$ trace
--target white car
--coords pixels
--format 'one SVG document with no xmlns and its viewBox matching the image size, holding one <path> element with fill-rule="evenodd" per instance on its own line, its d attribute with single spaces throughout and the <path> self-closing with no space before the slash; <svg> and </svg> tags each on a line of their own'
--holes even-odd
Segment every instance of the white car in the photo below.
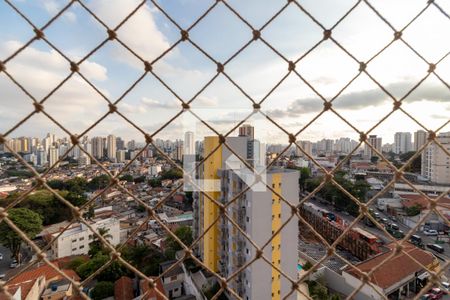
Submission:
<svg viewBox="0 0 450 300">
<path fill-rule="evenodd" d="M 3 255 L 4 254 L 0 253 L 0 260 L 3 260 Z"/>
<path fill-rule="evenodd" d="M 424 230 L 424 234 L 428 236 L 437 236 L 438 234 L 437 230 L 429 229 L 431 230 Z"/>
</svg>

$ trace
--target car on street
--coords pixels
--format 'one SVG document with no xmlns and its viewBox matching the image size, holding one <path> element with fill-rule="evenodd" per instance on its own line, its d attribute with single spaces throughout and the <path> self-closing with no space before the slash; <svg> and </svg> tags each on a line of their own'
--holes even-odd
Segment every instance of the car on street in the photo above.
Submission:
<svg viewBox="0 0 450 300">
<path fill-rule="evenodd" d="M 428 229 L 430 230 L 424 230 L 424 234 L 428 236 L 436 236 L 438 235 L 438 231 L 433 229 Z"/>
<path fill-rule="evenodd" d="M 2 273 L 0 273 L 0 280 L 3 280 L 6 276 L 6 274 Z"/>
<path fill-rule="evenodd" d="M 450 283 L 448 282 L 441 282 L 441 284 L 445 289 L 447 292 L 450 291 Z"/>
<path fill-rule="evenodd" d="M 435 244 L 427 244 L 427 248 L 429 248 L 439 253 L 443 253 L 444 252 L 444 248 L 439 245 Z"/>
<path fill-rule="evenodd" d="M 15 268 L 19 266 L 19 265 L 16 259 L 13 259 L 11 262 L 9 267 L 11 268 Z"/>
<path fill-rule="evenodd" d="M 0 253 L 0 260 L 3 260 L 3 255 L 4 254 Z"/>
<path fill-rule="evenodd" d="M 445 294 L 445 292 L 439 288 L 433 288 L 429 291 L 429 295 L 430 294 L 435 297 L 432 299 L 441 299 Z"/>
<path fill-rule="evenodd" d="M 395 230 L 399 230 L 399 226 L 396 224 L 394 223 L 390 225 L 391 228 Z"/>
<path fill-rule="evenodd" d="M 390 223 L 389 222 L 387 218 L 383 218 L 381 219 L 382 223 L 386 224 Z"/>
</svg>

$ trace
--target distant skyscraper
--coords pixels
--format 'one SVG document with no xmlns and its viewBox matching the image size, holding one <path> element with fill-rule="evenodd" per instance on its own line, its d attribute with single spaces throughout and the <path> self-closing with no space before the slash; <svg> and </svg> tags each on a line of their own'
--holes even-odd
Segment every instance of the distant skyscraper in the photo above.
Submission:
<svg viewBox="0 0 450 300">
<path fill-rule="evenodd" d="M 195 146 L 194 137 L 194 133 L 190 131 L 189 131 L 185 133 L 184 144 L 184 155 L 195 155 Z"/>
<path fill-rule="evenodd" d="M 427 141 L 427 137 L 428 135 L 426 131 L 422 130 L 417 130 L 419 131 L 414 132 L 414 151 L 418 151 Z"/>
<path fill-rule="evenodd" d="M 252 138 L 250 139 L 254 139 L 254 127 L 248 124 L 244 124 L 240 127 L 239 128 L 239 136 L 246 136 Z"/>
<path fill-rule="evenodd" d="M 382 149 L 382 139 L 381 137 L 377 137 L 377 135 L 369 135 L 369 136 L 366 143 L 367 143 L 369 144 L 379 152 L 381 153 Z M 372 148 L 371 148 L 366 144 L 365 144 L 364 152 L 364 156 L 369 159 L 374 156 L 378 156 Z"/>
<path fill-rule="evenodd" d="M 37 165 L 40 166 L 44 166 L 47 162 L 47 154 L 43 146 L 39 146 L 37 150 Z"/>
<path fill-rule="evenodd" d="M 134 140 L 130 140 L 127 144 L 127 149 L 130 150 L 135 150 L 136 148 L 136 144 Z"/>
<path fill-rule="evenodd" d="M 303 149 L 305 153 L 311 156 L 312 156 L 312 142 L 308 141 L 301 141 L 297 144 Z M 297 146 L 296 149 L 296 156 L 301 157 L 307 157 Z"/>
<path fill-rule="evenodd" d="M 115 162 L 116 160 L 116 137 L 113 135 L 108 135 L 107 140 L 107 156 L 109 160 Z"/>
<path fill-rule="evenodd" d="M 125 161 L 125 158 L 126 150 L 119 150 L 116 152 L 116 156 L 117 162 L 121 163 Z"/>
<path fill-rule="evenodd" d="M 396 132 L 394 136 L 394 153 L 398 154 L 410 152 L 412 148 L 411 141 L 411 133 L 407 132 Z"/>
<path fill-rule="evenodd" d="M 125 148 L 125 142 L 121 137 L 117 137 L 116 140 L 116 150 L 124 150 Z"/>
<path fill-rule="evenodd" d="M 60 165 L 57 162 L 59 158 L 59 149 L 54 146 L 51 146 L 49 150 L 49 166 L 52 166 L 56 164 L 56 168 L 57 167 Z"/>
<path fill-rule="evenodd" d="M 96 159 L 100 159 L 104 157 L 104 147 L 105 149 L 104 139 L 101 137 L 96 137 L 92 138 L 92 154 Z"/>
</svg>

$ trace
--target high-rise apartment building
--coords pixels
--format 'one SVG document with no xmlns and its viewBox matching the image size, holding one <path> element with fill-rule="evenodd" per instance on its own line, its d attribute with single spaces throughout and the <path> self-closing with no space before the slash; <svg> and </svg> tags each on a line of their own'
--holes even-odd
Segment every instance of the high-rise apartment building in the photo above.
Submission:
<svg viewBox="0 0 450 300">
<path fill-rule="evenodd" d="M 426 145 L 428 133 L 426 131 L 422 130 L 417 130 L 419 131 L 414 132 L 414 151 L 418 151 L 425 143 Z"/>
<path fill-rule="evenodd" d="M 116 160 L 116 137 L 113 135 L 108 135 L 107 140 L 107 156 L 110 161 L 115 162 Z"/>
<path fill-rule="evenodd" d="M 59 158 L 59 149 L 54 146 L 50 146 L 49 151 L 49 165 L 50 167 L 56 164 L 56 169 L 59 165 L 59 163 L 57 163 L 57 162 Z"/>
<path fill-rule="evenodd" d="M 410 152 L 412 150 L 411 137 L 411 133 L 407 132 L 396 132 L 394 136 L 394 153 L 398 154 Z"/>
<path fill-rule="evenodd" d="M 220 209 L 209 197 L 220 203 L 227 203 L 253 182 L 254 173 L 226 147 L 220 144 L 217 136 L 204 138 L 204 157 L 208 157 L 200 170 L 200 177 L 203 181 L 204 193 L 197 193 L 194 202 L 194 232 L 198 236 L 204 233 L 205 229 L 211 227 L 205 234 L 199 245 L 198 251 L 206 266 L 226 277 L 230 275 L 255 257 L 256 251 L 251 244 L 228 219 L 220 217 Z M 270 169 L 262 179 L 277 193 L 273 192 L 260 183 L 255 185 L 226 207 L 227 213 L 251 239 L 259 245 L 265 244 L 290 217 L 291 209 L 276 195 L 278 194 L 294 205 L 298 204 L 298 172 L 284 169 Z M 268 299 L 272 294 L 272 299 L 281 299 L 291 290 L 291 284 L 273 268 L 262 260 L 257 260 L 231 282 L 231 286 L 244 299 Z M 291 277 L 296 278 L 298 255 L 297 247 L 298 241 L 298 223 L 293 221 L 287 224 L 280 233 L 275 236 L 263 251 L 265 257 Z M 259 165 L 265 160 L 254 156 L 261 155 L 261 151 L 255 149 L 261 145 L 250 136 L 226 137 L 226 143 L 237 155 L 258 170 L 265 166 Z M 289 299 L 297 299 L 295 294 Z"/>
<path fill-rule="evenodd" d="M 364 156 L 369 159 L 374 156 L 378 156 L 374 150 L 366 144 L 368 143 L 369 144 L 379 152 L 381 153 L 382 149 L 382 139 L 381 137 L 377 137 L 377 135 L 369 135 L 369 138 L 368 136 L 367 141 L 364 147 Z"/>
<path fill-rule="evenodd" d="M 248 124 L 244 124 L 240 127 L 239 128 L 239 136 L 246 136 L 252 138 L 250 139 L 254 139 L 254 127 Z"/>
<path fill-rule="evenodd" d="M 308 141 L 299 141 L 298 144 L 304 151 L 303 153 L 299 148 L 295 146 L 295 150 L 296 156 L 301 157 L 307 157 L 306 153 L 307 154 L 310 156 L 312 156 L 312 146 L 313 146 L 312 142 Z"/>
<path fill-rule="evenodd" d="M 432 182 L 438 184 L 450 184 L 450 156 L 445 153 L 436 143 L 432 143 L 423 150 L 422 155 L 422 162 L 421 175 L 423 176 Z M 444 148 L 450 151 L 450 132 L 446 132 L 444 133 L 440 133 L 437 138 Z"/>
<path fill-rule="evenodd" d="M 104 139 L 101 137 L 94 137 L 91 142 L 92 146 L 92 154 L 96 159 L 100 159 L 104 157 L 104 147 L 105 149 Z"/>
<path fill-rule="evenodd" d="M 195 155 L 195 146 L 194 137 L 194 133 L 190 131 L 189 131 L 185 133 L 184 144 L 184 155 Z"/>
</svg>

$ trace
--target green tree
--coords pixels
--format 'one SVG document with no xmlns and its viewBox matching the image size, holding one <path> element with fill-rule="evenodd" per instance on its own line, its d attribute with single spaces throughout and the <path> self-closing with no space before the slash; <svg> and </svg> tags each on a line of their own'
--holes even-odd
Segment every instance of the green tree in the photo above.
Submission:
<svg viewBox="0 0 450 300">
<path fill-rule="evenodd" d="M 100 252 L 105 253 L 107 249 L 106 248 L 98 237 L 98 236 L 93 234 L 93 240 L 89 245 L 90 248 L 88 253 L 90 257 L 94 257 L 95 256 Z M 106 228 L 98 228 L 98 233 L 102 238 L 107 240 L 112 238 L 112 235 L 108 233 L 110 229 Z"/>
<path fill-rule="evenodd" d="M 8 210 L 8 216 L 11 221 L 23 232 L 32 240 L 36 235 L 42 231 L 42 219 L 40 215 L 28 209 L 24 208 L 13 208 Z M 6 222 L 2 222 L 0 225 L 0 243 L 10 250 L 13 257 L 19 261 L 20 248 L 22 241 L 21 237 L 6 224 Z"/>
<path fill-rule="evenodd" d="M 120 175 L 119 180 L 123 181 L 132 182 L 133 182 L 133 176 L 130 174 L 126 174 L 121 176 Z"/>
<path fill-rule="evenodd" d="M 151 187 L 161 187 L 161 179 L 157 178 L 152 178 L 154 179 L 150 179 L 148 182 Z"/>
<path fill-rule="evenodd" d="M 309 168 L 305 167 L 303 167 L 299 169 L 300 173 L 299 181 L 300 189 L 303 190 L 305 189 L 306 181 L 311 177 L 311 173 Z"/>
<path fill-rule="evenodd" d="M 159 264 L 168 259 L 159 251 L 146 245 L 138 245 L 136 246 L 128 246 L 122 250 L 122 254 L 124 258 L 135 266 L 140 270 L 147 276 L 155 276 L 159 275 Z"/>
<path fill-rule="evenodd" d="M 177 228 L 174 233 L 185 245 L 189 247 L 192 244 L 193 240 L 192 231 L 191 227 L 187 226 L 184 226 Z M 165 241 L 167 249 L 175 252 L 183 249 L 181 245 L 171 236 L 169 234 Z"/>
<path fill-rule="evenodd" d="M 91 179 L 87 185 L 88 189 L 92 191 L 93 191 L 106 188 L 110 182 L 110 179 L 108 175 L 104 174 L 102 174 Z"/>
<path fill-rule="evenodd" d="M 406 208 L 406 214 L 409 216 L 415 216 L 419 214 L 420 214 L 421 208 L 419 205 L 416 205 Z"/>
<path fill-rule="evenodd" d="M 160 176 L 162 180 L 167 179 L 178 179 L 183 177 L 183 172 L 180 170 L 176 168 L 172 168 L 172 169 L 165 171 L 161 172 L 161 176 Z"/>
<path fill-rule="evenodd" d="M 91 296 L 93 300 L 100 300 L 109 297 L 114 296 L 114 286 L 113 282 L 101 281 L 96 284 L 91 293 Z"/>
</svg>

